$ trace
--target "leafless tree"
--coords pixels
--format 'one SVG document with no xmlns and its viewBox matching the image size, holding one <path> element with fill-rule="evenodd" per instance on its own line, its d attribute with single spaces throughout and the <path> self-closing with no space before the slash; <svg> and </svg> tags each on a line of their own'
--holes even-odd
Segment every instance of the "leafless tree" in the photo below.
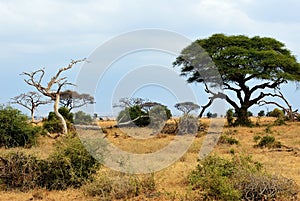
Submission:
<svg viewBox="0 0 300 201">
<path fill-rule="evenodd" d="M 67 90 L 60 93 L 60 104 L 64 107 L 68 108 L 69 110 L 70 111 L 75 108 L 79 108 L 88 104 L 95 104 L 94 97 L 88 94 L 80 94 L 77 92 L 75 91 Z"/>
<path fill-rule="evenodd" d="M 59 112 L 60 93 L 63 87 L 67 85 L 73 85 L 73 84 L 67 81 L 67 77 L 60 77 L 63 72 L 68 70 L 78 63 L 85 61 L 87 59 L 84 59 L 80 60 L 72 60 L 70 64 L 67 66 L 59 69 L 57 73 L 51 78 L 49 82 L 45 85 L 44 86 L 42 82 L 45 74 L 45 69 L 41 69 L 31 72 L 23 72 L 23 75 L 27 76 L 29 78 L 24 80 L 27 84 L 32 86 L 36 88 L 41 94 L 49 98 L 54 101 L 54 113 L 56 114 L 60 121 L 62 125 L 63 130 L 63 134 L 67 134 L 68 131 L 66 122 L 64 118 Z"/>
<path fill-rule="evenodd" d="M 38 106 L 48 104 L 52 101 L 50 100 L 42 100 L 42 95 L 38 93 L 34 92 L 29 92 L 27 93 L 23 93 L 11 99 L 11 103 L 14 104 L 18 104 L 24 107 L 29 110 L 30 110 L 31 114 L 31 121 L 35 123 L 34 114 Z"/>
</svg>

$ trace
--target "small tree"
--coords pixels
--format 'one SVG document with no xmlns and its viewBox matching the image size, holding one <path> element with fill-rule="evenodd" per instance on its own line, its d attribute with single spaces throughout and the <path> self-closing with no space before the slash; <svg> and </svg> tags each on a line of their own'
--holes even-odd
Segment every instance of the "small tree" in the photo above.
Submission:
<svg viewBox="0 0 300 201">
<path fill-rule="evenodd" d="M 265 112 L 266 111 L 263 110 L 259 111 L 258 116 L 260 117 L 264 117 L 265 116 Z"/>
<path fill-rule="evenodd" d="M 66 122 L 63 116 L 59 113 L 58 108 L 59 110 L 60 97 L 61 91 L 63 87 L 69 85 L 73 85 L 72 83 L 68 82 L 66 77 L 61 77 L 61 74 L 66 71 L 71 69 L 72 67 L 78 63 L 85 61 L 85 59 L 81 59 L 83 60 L 72 60 L 70 64 L 67 67 L 61 68 L 58 71 L 50 80 L 47 85 L 43 85 L 43 83 L 42 82 L 45 74 L 45 70 L 44 69 L 40 69 L 29 73 L 30 72 L 23 72 L 23 75 L 27 76 L 29 78 L 24 80 L 27 84 L 32 86 L 36 88 L 40 93 L 54 101 L 54 111 L 61 123 L 62 127 L 62 133 L 66 135 L 68 131 Z"/>
<path fill-rule="evenodd" d="M 52 101 L 50 100 L 42 100 L 42 96 L 39 94 L 35 92 L 29 92 L 27 93 L 23 93 L 18 96 L 14 97 L 11 102 L 13 104 L 18 104 L 24 107 L 29 110 L 30 110 L 31 114 L 31 121 L 33 122 L 35 121 L 34 116 L 34 114 L 38 106 L 46 104 L 48 104 Z"/>
<path fill-rule="evenodd" d="M 78 92 L 69 90 L 67 90 L 65 91 L 60 93 L 60 104 L 64 107 L 68 108 L 70 111 L 75 108 L 79 108 L 86 105 L 95 103 L 94 98 L 94 97 L 88 94 L 79 94 Z"/>
<path fill-rule="evenodd" d="M 183 113 L 183 115 L 186 115 L 193 111 L 197 110 L 201 107 L 200 106 L 192 102 L 184 102 L 180 103 L 175 104 L 175 106 L 174 107 L 180 111 L 184 112 Z"/>
<path fill-rule="evenodd" d="M 199 109 L 200 107 L 200 106 L 192 102 L 183 102 L 181 103 L 176 103 L 174 107 L 180 111 L 183 112 L 183 116 L 179 119 L 178 133 L 181 134 L 193 134 L 197 132 L 198 130 L 198 118 L 194 117 L 193 115 L 189 114 L 191 112 Z"/>
</svg>

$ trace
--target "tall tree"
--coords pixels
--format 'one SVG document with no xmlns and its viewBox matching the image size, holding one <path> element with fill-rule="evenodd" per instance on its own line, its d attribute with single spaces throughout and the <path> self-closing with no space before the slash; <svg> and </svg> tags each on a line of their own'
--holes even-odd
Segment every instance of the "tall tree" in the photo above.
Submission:
<svg viewBox="0 0 300 201">
<path fill-rule="evenodd" d="M 181 75 L 187 77 L 187 81 L 191 83 L 194 82 L 204 83 L 206 87 L 206 92 L 210 95 L 208 104 L 204 106 L 199 116 L 201 116 L 206 108 L 210 106 L 214 100 L 219 98 L 224 99 L 234 108 L 237 114 L 237 119 L 234 125 L 249 125 L 250 121 L 248 117 L 248 109 L 252 106 L 256 104 L 265 97 L 271 97 L 273 93 L 267 93 L 265 89 L 270 89 L 279 90 L 281 84 L 291 81 L 300 81 L 300 65 L 297 61 L 295 56 L 286 48 L 284 44 L 273 38 L 255 36 L 251 38 L 242 35 L 234 36 L 227 36 L 223 34 L 215 34 L 208 38 L 197 40 L 183 50 L 174 63 L 174 67 L 181 67 Z M 223 86 L 224 92 L 220 92 L 216 93 L 206 85 L 215 81 L 214 75 L 209 72 L 213 66 L 217 67 L 223 82 Z M 238 100 L 237 102 L 226 94 L 226 91 L 231 91 L 235 93 Z M 207 59 L 203 59 L 205 54 L 211 57 L 212 62 L 207 61 Z M 207 52 L 200 51 L 194 46 L 200 46 Z M 259 81 L 253 84 L 253 80 Z"/>
<path fill-rule="evenodd" d="M 88 104 L 95 104 L 94 97 L 88 94 L 80 94 L 77 92 L 75 91 L 67 90 L 60 93 L 60 104 L 64 107 L 68 108 L 69 110 L 70 111 L 75 108 L 79 108 Z"/>
<path fill-rule="evenodd" d="M 63 134 L 67 134 L 68 131 L 66 122 L 64 118 L 59 112 L 60 93 L 63 87 L 67 85 L 73 85 L 73 84 L 67 81 L 67 77 L 61 77 L 61 74 L 66 71 L 70 69 L 75 65 L 78 63 L 85 61 L 85 59 L 81 59 L 83 60 L 72 60 L 70 64 L 67 66 L 59 69 L 57 73 L 51 78 L 49 82 L 45 85 L 44 86 L 42 82 L 45 74 L 45 70 L 44 69 L 40 69 L 32 72 L 23 72 L 23 75 L 27 76 L 29 78 L 24 80 L 27 84 L 32 86 L 36 88 L 40 93 L 54 101 L 54 113 L 56 114 L 60 121 L 62 125 L 63 130 Z"/>
<path fill-rule="evenodd" d="M 44 100 L 42 99 L 42 95 L 38 93 L 34 92 L 30 92 L 26 93 L 23 93 L 18 96 L 14 97 L 11 102 L 13 104 L 18 104 L 24 107 L 29 110 L 30 110 L 31 114 L 31 121 L 33 122 L 35 121 L 34 116 L 34 114 L 38 106 L 45 104 L 48 104 L 52 101 L 50 100 Z"/>
</svg>

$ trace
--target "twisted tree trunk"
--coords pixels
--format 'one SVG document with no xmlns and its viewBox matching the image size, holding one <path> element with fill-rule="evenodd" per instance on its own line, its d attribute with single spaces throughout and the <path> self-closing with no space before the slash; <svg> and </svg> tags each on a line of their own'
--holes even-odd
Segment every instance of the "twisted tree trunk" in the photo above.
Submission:
<svg viewBox="0 0 300 201">
<path fill-rule="evenodd" d="M 60 95 L 58 92 L 55 97 L 54 110 L 54 111 L 56 115 L 59 119 L 62 125 L 63 132 L 61 133 L 66 134 L 68 133 L 67 125 L 66 122 L 64 118 L 59 112 L 58 110 L 59 110 Z"/>
</svg>

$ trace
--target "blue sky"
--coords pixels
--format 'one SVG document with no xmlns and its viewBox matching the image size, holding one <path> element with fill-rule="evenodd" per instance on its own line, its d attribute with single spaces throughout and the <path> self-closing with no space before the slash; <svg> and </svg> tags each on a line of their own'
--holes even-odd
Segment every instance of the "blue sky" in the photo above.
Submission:
<svg viewBox="0 0 300 201">
<path fill-rule="evenodd" d="M 19 74 L 25 71 L 30 71 L 45 67 L 48 75 L 52 75 L 59 68 L 68 64 L 71 59 L 80 59 L 89 56 L 98 46 L 120 34 L 135 30 L 152 28 L 172 31 L 185 36 L 191 40 L 208 37 L 214 33 L 241 34 L 251 36 L 255 35 L 273 37 L 281 41 L 300 59 L 300 42 L 299 38 L 300 28 L 300 2 L 296 0 L 262 0 L 177 0 L 170 1 L 162 0 L 125 0 L 88 0 L 84 1 L 74 0 L 0 0 L 0 64 L 1 68 L 0 81 L 1 96 L 0 103 L 5 104 L 13 97 L 21 93 L 32 90 L 32 88 L 26 85 Z M 111 69 L 111 75 L 108 74 L 106 84 L 115 84 L 118 79 L 130 71 L 130 67 L 140 64 L 135 58 L 130 56 L 115 64 Z M 166 89 L 160 88 L 152 88 L 148 86 L 136 92 L 136 95 L 145 96 L 161 101 L 170 106 L 175 111 L 173 107 L 176 97 Z M 108 87 L 102 92 L 100 86 L 98 91 L 95 95 L 97 103 L 94 110 L 101 115 L 109 115 L 113 110 L 111 106 L 112 102 L 106 95 L 113 90 Z M 136 55 L 143 63 L 153 64 L 154 59 L 161 65 L 172 68 L 171 63 L 175 55 L 157 54 L 150 51 L 141 55 Z M 282 91 L 287 97 L 295 109 L 300 108 L 299 93 L 294 84 L 282 87 Z M 77 66 L 66 74 L 70 81 L 76 82 L 76 78 L 81 68 Z M 192 89 L 198 95 L 197 99 L 201 104 L 201 87 L 193 85 Z M 48 108 L 40 108 L 38 114 L 43 115 L 48 112 Z M 122 71 L 118 71 L 119 66 L 127 66 Z M 252 109 L 257 111 L 266 107 Z"/>
</svg>

